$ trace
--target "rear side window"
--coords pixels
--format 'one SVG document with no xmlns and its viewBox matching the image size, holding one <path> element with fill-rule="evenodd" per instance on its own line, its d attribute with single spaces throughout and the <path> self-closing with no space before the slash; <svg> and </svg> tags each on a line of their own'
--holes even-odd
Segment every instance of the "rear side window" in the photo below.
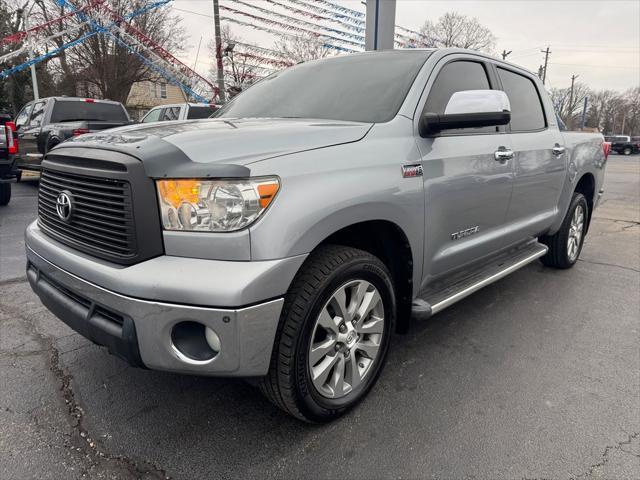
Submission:
<svg viewBox="0 0 640 480">
<path fill-rule="evenodd" d="M 486 90 L 490 89 L 490 84 L 484 67 L 481 63 L 466 61 L 455 61 L 445 65 L 439 73 L 431 89 L 425 108 L 425 112 L 440 114 L 444 114 L 445 108 L 453 93 L 460 91 L 473 90 Z"/>
<path fill-rule="evenodd" d="M 190 106 L 188 112 L 187 119 L 202 119 L 207 118 L 216 111 L 216 107 L 200 106 Z"/>
<path fill-rule="evenodd" d="M 160 121 L 168 121 L 179 120 L 180 108 L 181 107 L 177 106 L 175 107 L 167 107 L 163 109 L 160 119 Z"/>
<path fill-rule="evenodd" d="M 533 131 L 543 129 L 546 125 L 543 107 L 536 87 L 533 81 L 527 77 L 498 67 L 498 73 L 504 89 L 509 99 L 511 106 L 511 130 L 515 132 Z"/>
<path fill-rule="evenodd" d="M 39 127 L 42 123 L 44 113 L 46 104 L 45 102 L 38 102 L 34 104 L 34 105 L 31 117 L 29 124 L 32 127 Z"/>
<path fill-rule="evenodd" d="M 51 120 L 52 123 L 75 121 L 102 121 L 125 122 L 129 120 L 127 114 L 122 105 L 115 103 L 89 102 L 73 100 L 69 101 L 61 100 L 56 100 L 53 110 Z"/>
</svg>

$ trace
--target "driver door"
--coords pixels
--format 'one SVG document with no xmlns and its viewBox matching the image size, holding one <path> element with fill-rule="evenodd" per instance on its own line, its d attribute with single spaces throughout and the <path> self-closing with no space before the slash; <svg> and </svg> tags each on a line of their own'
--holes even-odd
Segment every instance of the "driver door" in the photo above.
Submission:
<svg viewBox="0 0 640 480">
<path fill-rule="evenodd" d="M 504 246 L 503 231 L 513 187 L 513 159 L 496 159 L 496 152 L 511 152 L 511 147 L 504 127 L 484 127 L 469 129 L 446 130 L 425 138 L 416 136 L 422 164 L 425 193 L 425 238 L 423 287 L 433 279 L 444 275 L 498 251 Z M 419 111 L 440 114 L 444 113 L 449 99 L 457 91 L 497 89 L 497 82 L 491 66 L 482 59 L 469 59 L 468 55 L 461 57 L 453 55 L 448 57 L 438 65 L 425 90 L 427 97 L 422 99 Z"/>
</svg>

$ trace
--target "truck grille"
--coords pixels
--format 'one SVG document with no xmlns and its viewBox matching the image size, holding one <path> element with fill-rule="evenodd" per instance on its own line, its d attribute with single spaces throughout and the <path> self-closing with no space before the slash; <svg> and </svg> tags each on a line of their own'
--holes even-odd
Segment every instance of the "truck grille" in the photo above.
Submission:
<svg viewBox="0 0 640 480">
<path fill-rule="evenodd" d="M 133 213 L 131 190 L 128 181 L 75 174 L 56 170 L 43 169 L 41 173 L 38 202 L 39 223 L 41 228 L 56 240 L 96 256 L 124 259 L 136 256 L 137 252 Z M 56 209 L 57 199 L 61 192 L 67 192 L 72 200 L 73 210 L 69 220 L 65 221 L 60 218 Z"/>
</svg>

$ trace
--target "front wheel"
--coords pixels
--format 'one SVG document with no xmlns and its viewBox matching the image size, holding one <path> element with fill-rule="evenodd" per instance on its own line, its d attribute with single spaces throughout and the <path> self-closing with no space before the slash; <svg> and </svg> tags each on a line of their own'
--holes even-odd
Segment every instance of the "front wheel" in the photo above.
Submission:
<svg viewBox="0 0 640 480">
<path fill-rule="evenodd" d="M 588 205 L 586 199 L 582 193 L 574 192 L 571 203 L 561 227 L 555 235 L 541 237 L 540 241 L 548 246 L 549 250 L 541 259 L 542 263 L 547 266 L 563 269 L 571 268 L 577 261 L 581 252 L 587 230 L 588 212 Z"/>
<path fill-rule="evenodd" d="M 625 155 L 631 155 L 632 152 L 632 148 L 628 147 L 625 147 L 622 153 Z"/>
<path fill-rule="evenodd" d="M 260 388 L 270 401 L 288 413 L 305 421 L 323 423 L 337 418 L 360 401 L 373 386 L 384 364 L 395 322 L 396 307 L 392 279 L 385 265 L 376 257 L 362 250 L 336 245 L 327 245 L 319 248 L 311 254 L 296 276 L 286 297 L 275 342 L 269 373 L 260 383 Z"/>
<path fill-rule="evenodd" d="M 0 179 L 0 206 L 5 206 L 9 204 L 11 197 L 11 183 L 7 182 L 2 182 Z"/>
</svg>

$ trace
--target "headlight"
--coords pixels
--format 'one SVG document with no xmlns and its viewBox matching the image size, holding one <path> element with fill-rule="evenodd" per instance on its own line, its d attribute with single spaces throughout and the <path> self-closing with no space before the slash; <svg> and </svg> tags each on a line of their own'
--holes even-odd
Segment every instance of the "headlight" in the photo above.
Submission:
<svg viewBox="0 0 640 480">
<path fill-rule="evenodd" d="M 241 229 L 253 223 L 267 208 L 274 198 L 279 188 L 279 180 L 275 176 L 233 180 L 199 180 L 195 179 L 183 180 L 157 180 L 157 187 L 164 230 L 197 231 L 227 232 Z"/>
</svg>

